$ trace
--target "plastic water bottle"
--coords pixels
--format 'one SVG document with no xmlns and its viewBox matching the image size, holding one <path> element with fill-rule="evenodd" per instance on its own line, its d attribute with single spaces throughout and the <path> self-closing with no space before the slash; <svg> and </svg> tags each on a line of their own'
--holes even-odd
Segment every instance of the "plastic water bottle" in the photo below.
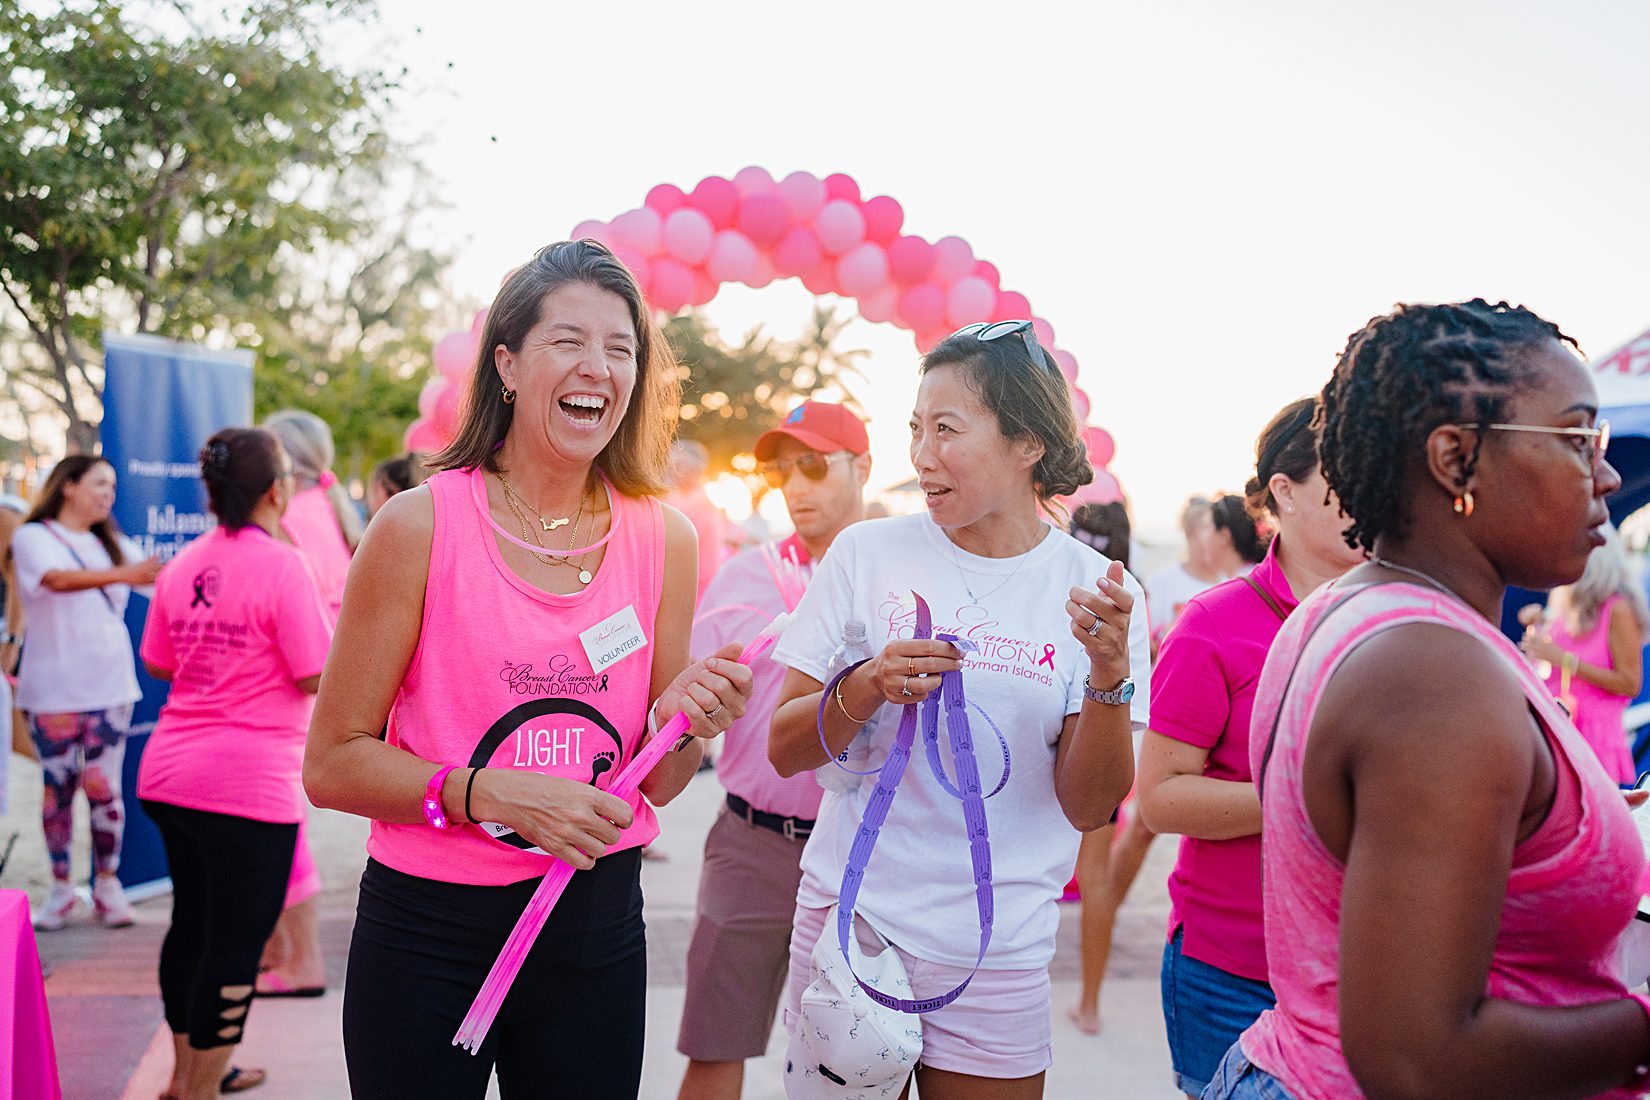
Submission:
<svg viewBox="0 0 1650 1100">
<path fill-rule="evenodd" d="M 871 658 L 867 629 L 864 623 L 856 619 L 850 619 L 844 625 L 841 643 L 833 654 L 828 665 L 826 680 L 827 684 L 848 665 Z M 836 759 L 843 767 L 859 770 L 867 769 L 872 729 L 875 724 L 874 720 L 858 730 L 847 747 Z M 816 779 L 822 789 L 844 793 L 857 789 L 865 776 L 851 774 L 834 764 L 828 762 L 816 770 Z"/>
</svg>

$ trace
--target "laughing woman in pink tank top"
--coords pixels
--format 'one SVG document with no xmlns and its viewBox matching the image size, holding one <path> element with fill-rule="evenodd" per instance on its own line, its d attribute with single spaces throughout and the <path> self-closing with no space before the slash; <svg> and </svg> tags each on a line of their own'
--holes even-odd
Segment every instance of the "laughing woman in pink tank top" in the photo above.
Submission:
<svg viewBox="0 0 1650 1100">
<path fill-rule="evenodd" d="M 1347 538 L 1371 559 L 1301 603 L 1273 643 L 1257 694 L 1249 751 L 1262 806 L 1264 920 L 1270 979 L 1278 1001 L 1232 1047 L 1203 1097 L 1209 1098 L 1567 1098 L 1638 1096 L 1650 1062 L 1650 1016 L 1618 978 L 1614 947 L 1636 910 L 1646 859 L 1621 793 L 1521 655 L 1495 628 L 1507 585 L 1546 589 L 1580 577 L 1607 517 L 1604 500 L 1621 482 L 1606 460 L 1592 379 L 1557 327 L 1523 308 L 1474 302 L 1400 307 L 1353 335 L 1319 401 L 1324 476 L 1350 518 Z"/>
<path fill-rule="evenodd" d="M 734 645 L 690 665 L 689 640 L 696 582 L 696 536 L 687 519 L 657 501 L 679 397 L 676 365 L 630 272 L 602 245 L 582 240 L 548 246 L 508 277 L 490 308 L 458 438 L 429 464 L 441 472 L 380 510 L 355 556 L 305 755 L 305 785 L 313 802 L 373 819 L 345 987 L 344 1036 L 352 1095 L 357 1098 L 483 1098 L 495 1068 L 503 1096 L 635 1097 L 640 1083 L 646 974 L 638 853 L 658 832 L 653 809 L 679 794 L 702 758 L 698 740 L 663 760 L 630 803 L 605 792 L 657 726 L 681 710 L 698 738 L 718 735 L 743 713 L 751 682 Z M 542 931 L 476 1057 L 451 1044 L 458 1025 L 553 856 L 578 869 Z"/>
</svg>

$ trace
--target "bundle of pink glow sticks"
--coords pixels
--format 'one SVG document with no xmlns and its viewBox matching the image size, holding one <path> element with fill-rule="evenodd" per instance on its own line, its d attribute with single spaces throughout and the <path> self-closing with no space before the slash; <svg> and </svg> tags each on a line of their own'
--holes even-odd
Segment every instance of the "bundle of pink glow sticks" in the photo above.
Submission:
<svg viewBox="0 0 1650 1100">
<path fill-rule="evenodd" d="M 575 871 L 570 864 L 556 859 L 521 915 L 479 991 L 452 1042 L 473 1054 L 477 1053 L 537 937 Z M 607 792 L 627 800 L 636 793 L 643 779 L 664 756 L 688 743 L 690 719 L 678 712 L 618 774 Z M 789 615 L 781 612 L 739 655 L 739 663 L 749 666 L 772 649 L 786 625 Z"/>
</svg>

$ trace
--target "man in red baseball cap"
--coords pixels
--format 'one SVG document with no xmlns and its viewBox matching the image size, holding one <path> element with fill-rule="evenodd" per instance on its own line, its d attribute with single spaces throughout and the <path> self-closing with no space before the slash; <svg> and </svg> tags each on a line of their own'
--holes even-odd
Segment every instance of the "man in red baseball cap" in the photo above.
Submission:
<svg viewBox="0 0 1650 1100">
<path fill-rule="evenodd" d="M 768 728 L 786 669 L 768 661 L 753 670 L 753 691 L 745 714 L 728 730 L 715 768 L 728 797 L 707 839 L 696 921 L 687 958 L 686 993 L 678 1048 L 690 1061 L 678 1096 L 695 1100 L 739 1100 L 745 1059 L 764 1054 L 789 968 L 789 941 L 803 850 L 823 794 L 812 771 L 781 779 L 767 756 Z M 754 451 L 768 484 L 783 493 L 796 532 L 790 538 L 744 551 L 724 563 L 702 598 L 693 633 L 693 653 L 710 653 L 733 639 L 748 639 L 777 612 L 793 610 L 814 568 L 840 531 L 864 516 L 863 494 L 871 465 L 865 423 L 843 405 L 807 400 L 757 440 Z"/>
</svg>

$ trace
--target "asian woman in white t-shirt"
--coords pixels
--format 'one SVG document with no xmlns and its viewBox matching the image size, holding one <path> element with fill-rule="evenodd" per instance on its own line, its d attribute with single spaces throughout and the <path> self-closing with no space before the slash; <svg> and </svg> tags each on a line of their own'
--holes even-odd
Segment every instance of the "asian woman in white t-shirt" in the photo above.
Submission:
<svg viewBox="0 0 1650 1100">
<path fill-rule="evenodd" d="M 117 879 L 124 820 L 120 789 L 124 741 L 133 705 L 140 696 L 130 638 L 123 618 L 130 589 L 151 585 L 161 566 L 121 533 L 111 516 L 116 486 L 115 469 L 100 456 L 74 455 L 61 460 L 48 476 L 37 501 L 13 537 L 10 552 L 28 629 L 19 672 L 16 706 L 23 711 L 42 766 L 44 784 L 42 817 L 54 886 L 33 917 L 36 929 L 61 929 L 80 903 L 69 879 L 73 798 L 80 789 L 90 803 L 94 870 L 93 899 L 99 919 L 111 927 L 132 923 L 132 913 Z"/>
<path fill-rule="evenodd" d="M 774 655 L 790 668 L 771 728 L 770 757 L 782 776 L 827 764 L 816 715 L 832 756 L 844 752 L 862 725 L 870 727 L 869 763 L 886 759 L 904 704 L 918 703 L 940 686 L 942 674 L 962 668 L 982 788 L 988 827 L 994 915 L 991 942 L 968 988 L 956 1000 L 923 1015 L 920 1090 L 925 1099 L 988 1096 L 1009 1100 L 1040 1098 L 1051 1053 L 1048 965 L 1059 920 L 1056 904 L 1076 858 L 1080 833 L 1106 825 L 1133 782 L 1132 724 L 1146 719 L 1149 645 L 1139 586 L 1115 563 L 1047 522 L 1056 501 L 1093 478 L 1065 382 L 1025 321 L 964 328 L 927 353 L 911 426 L 911 458 L 928 507 L 922 514 L 859 523 L 845 530 L 819 568 Z M 897 950 L 918 998 L 937 997 L 970 975 L 978 956 L 980 925 L 962 805 L 933 777 L 920 747 L 906 769 L 858 892 L 854 911 Z M 825 915 L 837 900 L 856 831 L 877 780 L 871 776 L 846 792 L 828 791 L 802 859 L 785 1021 L 794 1032 L 816 942 L 838 949 Z M 823 699 L 828 661 L 850 619 L 869 624 L 873 656 Z M 973 643 L 968 656 L 946 641 L 913 639 L 916 593 L 932 611 L 933 629 Z"/>
</svg>

